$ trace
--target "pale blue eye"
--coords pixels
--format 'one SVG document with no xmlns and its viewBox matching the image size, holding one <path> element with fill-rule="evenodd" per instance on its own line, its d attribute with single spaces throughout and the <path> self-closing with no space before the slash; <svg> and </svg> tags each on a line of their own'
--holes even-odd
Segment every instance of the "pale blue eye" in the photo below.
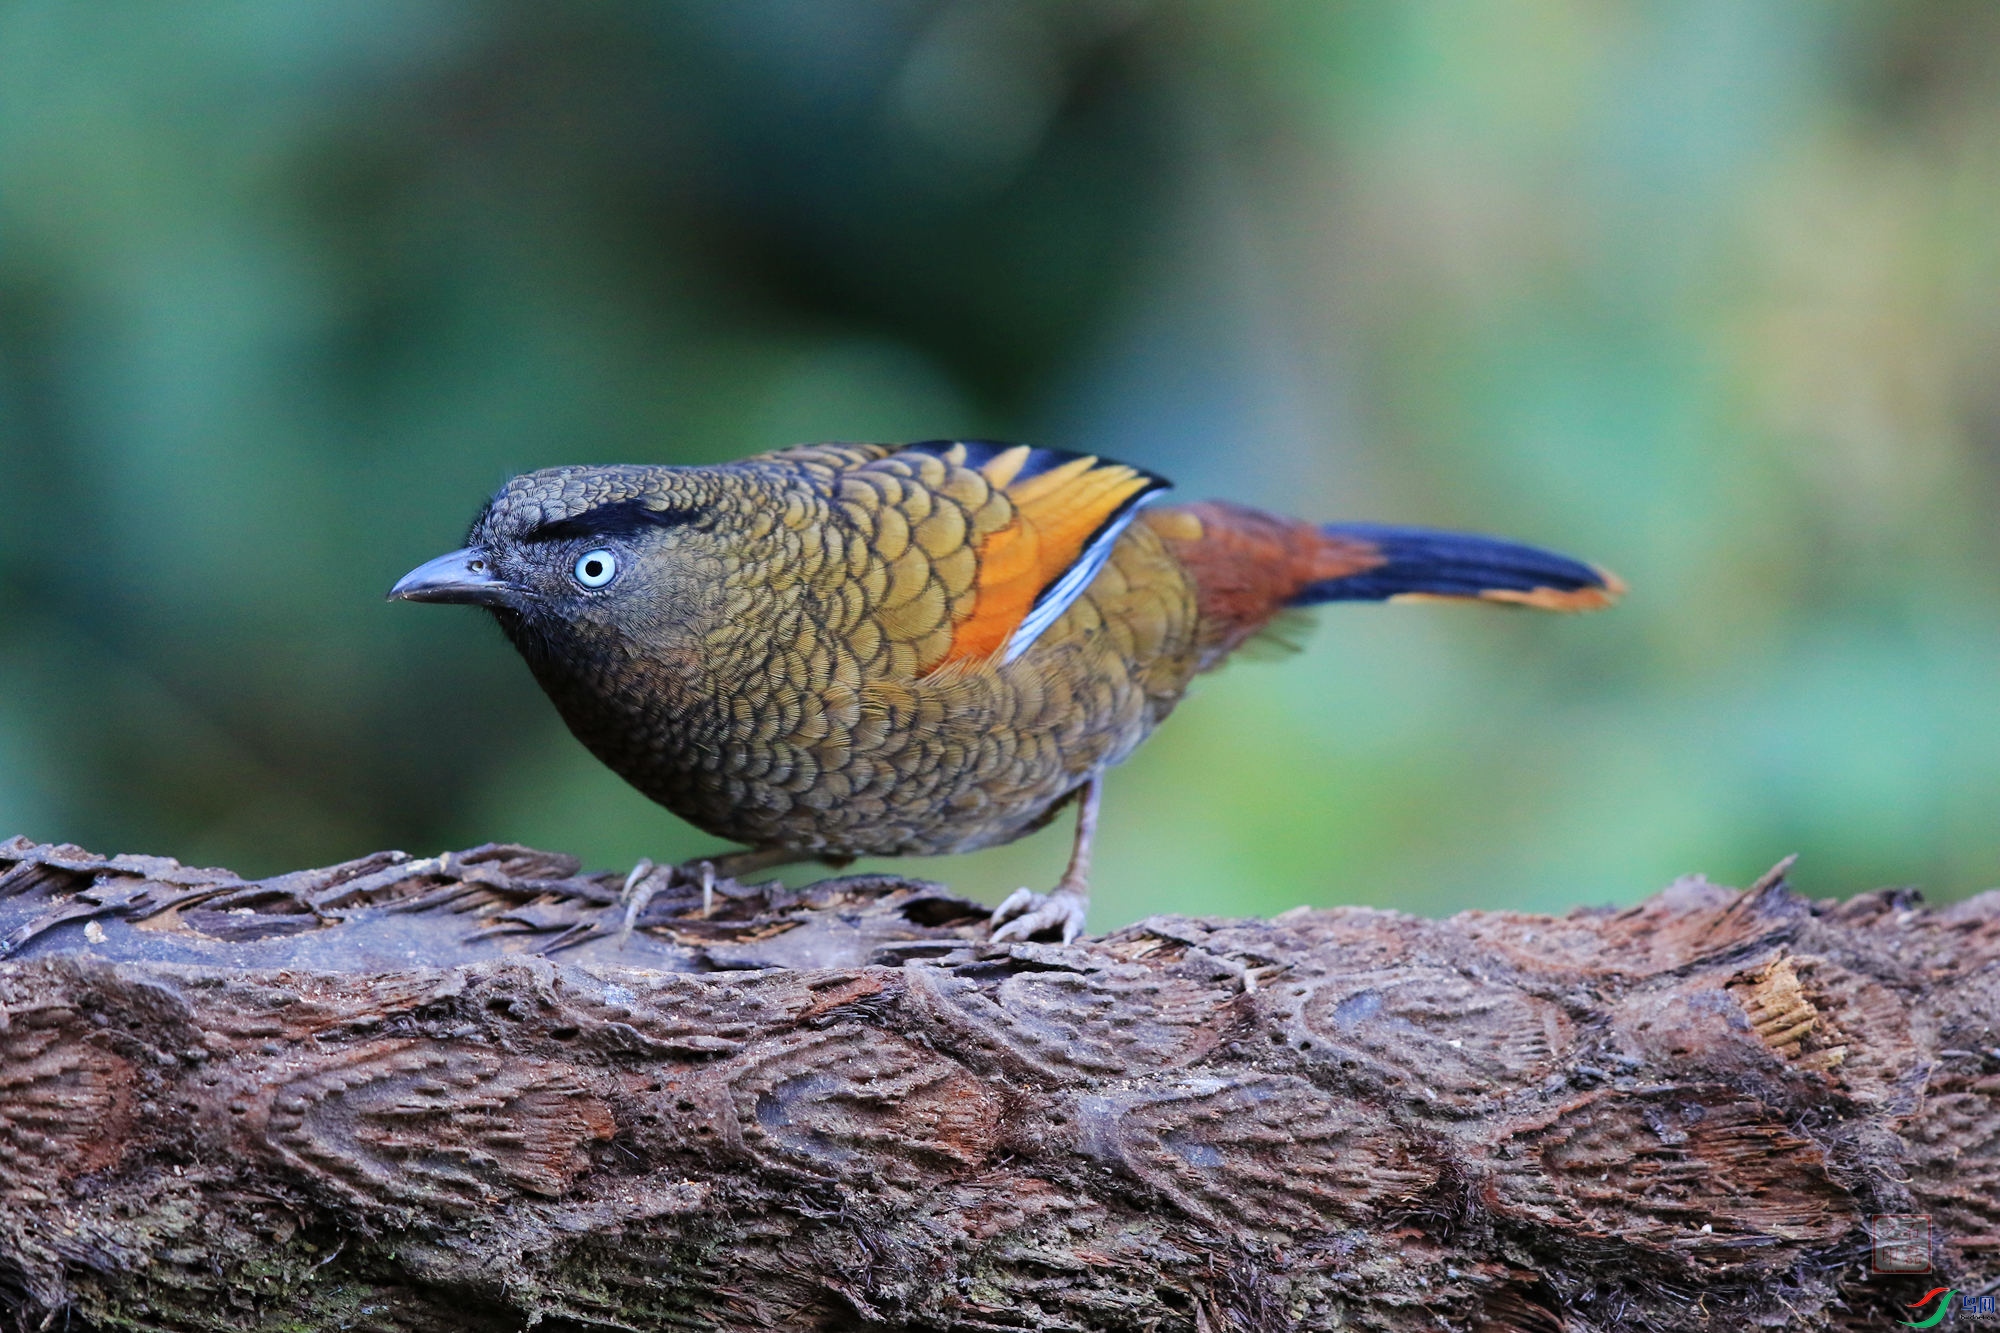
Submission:
<svg viewBox="0 0 2000 1333">
<path fill-rule="evenodd" d="M 595 549 L 580 555 L 574 567 L 574 574 L 577 581 L 587 588 L 602 588 L 615 577 L 618 567 L 616 555 L 608 549 Z"/>
</svg>

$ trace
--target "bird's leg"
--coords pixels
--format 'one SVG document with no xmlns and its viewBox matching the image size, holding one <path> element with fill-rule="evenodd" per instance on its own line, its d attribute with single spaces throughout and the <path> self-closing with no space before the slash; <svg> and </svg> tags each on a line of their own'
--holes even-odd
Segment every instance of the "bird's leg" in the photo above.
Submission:
<svg viewBox="0 0 2000 1333">
<path fill-rule="evenodd" d="M 825 859 L 812 853 L 778 848 L 762 848 L 726 853 L 685 863 L 681 872 L 698 881 L 703 877 L 703 867 L 709 867 L 708 873 L 712 880 L 739 879 L 769 869 L 799 862 Z"/>
<path fill-rule="evenodd" d="M 1066 945 L 1084 930 L 1089 898 L 1088 883 L 1092 847 L 1099 808 L 1100 780 L 1093 776 L 1080 789 L 1075 839 L 1069 863 L 1059 883 L 1047 895 L 1022 888 L 1009 895 L 992 914 L 993 939 L 1026 939 L 1043 930 L 1060 929 L 1062 942 Z"/>
</svg>

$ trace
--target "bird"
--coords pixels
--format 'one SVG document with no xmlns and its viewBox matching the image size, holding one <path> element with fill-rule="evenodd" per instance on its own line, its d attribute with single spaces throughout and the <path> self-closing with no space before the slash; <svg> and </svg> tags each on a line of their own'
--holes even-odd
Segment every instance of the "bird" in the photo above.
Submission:
<svg viewBox="0 0 2000 1333">
<path fill-rule="evenodd" d="M 1626 590 L 1615 574 L 1564 555 L 1492 537 L 1406 526 L 1302 521 L 1223 500 L 1167 505 L 1168 481 L 1149 470 L 1091 454 L 998 441 L 942 440 L 905 444 L 831 443 L 794 446 L 715 466 L 558 466 L 509 479 L 475 517 L 463 547 L 421 565 L 392 586 L 390 600 L 471 604 L 489 609 L 577 740 L 639 791 L 706 832 L 744 847 L 710 864 L 738 875 L 795 862 L 961 853 L 1018 839 L 1077 807 L 1069 865 L 1051 891 L 1017 890 L 992 913 L 995 940 L 1073 939 L 1084 930 L 1102 780 L 1169 715 L 1190 685 L 1292 608 L 1335 602 L 1455 599 L 1568 612 L 1606 608 Z"/>
</svg>

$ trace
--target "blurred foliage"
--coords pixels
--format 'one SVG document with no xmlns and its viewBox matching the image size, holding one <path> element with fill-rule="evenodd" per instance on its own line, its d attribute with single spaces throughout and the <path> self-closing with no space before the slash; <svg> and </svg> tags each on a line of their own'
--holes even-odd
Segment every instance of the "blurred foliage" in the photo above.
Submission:
<svg viewBox="0 0 2000 1333">
<path fill-rule="evenodd" d="M 2000 475 L 2000 8 L 1984 1 L 1237 3 L 1233 0 L 806 0 L 548 5 L 352 0 L 155 7 L 0 1 L 0 830 L 268 872 L 371 851 L 525 839 L 615 865 L 715 846 L 620 785 L 570 741 L 512 653 L 477 613 L 383 605 L 380 593 L 408 566 L 451 546 L 484 496 L 513 471 L 571 461 L 709 461 L 816 438 L 1015 437 L 1134 459 L 1207 493 L 1308 513 L 1451 524 L 1536 539 L 1614 566 L 1636 590 L 1615 614 L 1574 620 L 1423 606 L 1332 610 L 1299 654 L 1212 677 L 1109 787 L 1094 921 L 1356 901 L 1426 911 L 1630 900 L 1689 870 L 1740 883 L 1794 849 L 1813 893 L 1913 882 L 1944 898 L 2000 882 L 2000 566 L 1992 517 Z M 989 894 L 1054 879 L 1065 831 L 919 871 Z"/>
</svg>

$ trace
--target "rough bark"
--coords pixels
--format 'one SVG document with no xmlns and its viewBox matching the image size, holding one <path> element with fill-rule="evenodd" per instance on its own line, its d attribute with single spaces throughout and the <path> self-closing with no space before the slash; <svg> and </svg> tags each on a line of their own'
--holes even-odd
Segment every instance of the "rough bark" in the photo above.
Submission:
<svg viewBox="0 0 2000 1333">
<path fill-rule="evenodd" d="M 506 846 L 419 860 L 394 853 L 255 883 L 157 858 L 109 858 L 17 840 L 0 847 L 0 1326 L 76 1328 L 660 1329 L 1553 1330 L 1890 1327 L 1931 1286 L 1977 1291 L 2000 1266 L 2000 894 L 1930 912 L 1898 892 L 1810 903 L 1773 877 L 1743 893 L 1688 879 L 1638 907 L 1549 917 L 1473 912 L 1440 922 L 1366 909 L 1296 910 L 1269 922 L 1158 918 L 1073 946 L 988 944 L 976 909 L 933 885 L 878 878 L 832 880 L 799 892 L 724 883 L 708 916 L 686 876 L 582 876 L 568 859 Z M 1871 1277 L 1869 1216 L 1926 1212 L 1934 1219 L 1934 1275 Z"/>
</svg>

